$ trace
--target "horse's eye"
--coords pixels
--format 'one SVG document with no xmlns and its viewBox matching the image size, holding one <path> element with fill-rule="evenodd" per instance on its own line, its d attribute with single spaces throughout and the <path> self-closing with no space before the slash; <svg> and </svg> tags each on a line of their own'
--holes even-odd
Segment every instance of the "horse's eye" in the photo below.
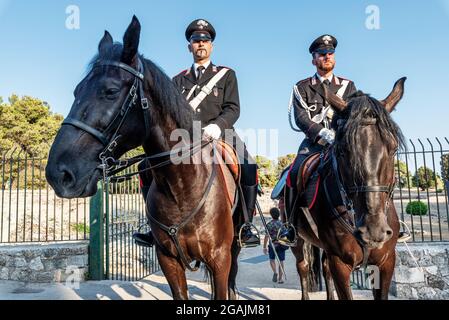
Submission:
<svg viewBox="0 0 449 320">
<path fill-rule="evenodd" d="M 106 89 L 105 94 L 108 96 L 114 96 L 120 92 L 121 91 L 115 88 L 110 88 L 112 89 Z"/>
</svg>

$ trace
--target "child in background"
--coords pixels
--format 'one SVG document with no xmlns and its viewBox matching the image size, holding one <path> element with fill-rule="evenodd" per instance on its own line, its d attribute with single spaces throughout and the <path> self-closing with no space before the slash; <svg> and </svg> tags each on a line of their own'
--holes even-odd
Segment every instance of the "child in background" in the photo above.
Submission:
<svg viewBox="0 0 449 320">
<path fill-rule="evenodd" d="M 268 232 L 269 234 L 265 236 L 263 248 L 264 255 L 265 254 L 269 253 L 270 265 L 273 271 L 273 276 L 272 281 L 277 282 L 281 284 L 284 283 L 284 275 L 282 271 L 284 267 L 285 251 L 289 248 L 280 244 L 277 240 L 277 235 L 279 230 L 283 224 L 279 219 L 280 214 L 280 210 L 277 208 L 271 208 L 270 213 L 272 220 L 267 225 Z M 270 237 L 273 243 L 281 265 L 277 269 L 275 254 L 272 246 L 268 242 Z"/>
</svg>

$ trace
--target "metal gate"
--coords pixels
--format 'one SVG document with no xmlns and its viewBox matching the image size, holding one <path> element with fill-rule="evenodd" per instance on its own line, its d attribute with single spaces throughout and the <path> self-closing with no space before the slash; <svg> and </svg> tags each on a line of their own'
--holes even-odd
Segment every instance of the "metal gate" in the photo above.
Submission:
<svg viewBox="0 0 449 320">
<path fill-rule="evenodd" d="M 139 178 L 135 176 L 130 179 L 116 181 L 112 180 L 101 186 L 97 194 L 91 201 L 91 237 L 90 241 L 91 251 L 89 264 L 91 280 L 105 280 L 136 281 L 146 277 L 160 270 L 154 248 L 143 248 L 136 245 L 132 238 L 133 233 L 138 231 L 140 226 L 146 226 L 145 202 L 140 192 Z M 121 174 L 133 172 L 137 168 L 130 168 Z"/>
</svg>

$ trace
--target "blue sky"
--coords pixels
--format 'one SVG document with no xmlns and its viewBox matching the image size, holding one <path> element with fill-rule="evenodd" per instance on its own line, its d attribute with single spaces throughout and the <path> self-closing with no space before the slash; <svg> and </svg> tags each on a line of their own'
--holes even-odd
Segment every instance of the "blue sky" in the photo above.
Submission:
<svg viewBox="0 0 449 320">
<path fill-rule="evenodd" d="M 449 51 L 449 0 L 419 1 L 404 0 L 388 1 L 292 1 L 286 0 L 270 1 L 230 0 L 226 1 L 168 0 L 89 1 L 81 0 L 45 0 L 37 1 L 15 0 L 0 0 L 0 94 L 4 99 L 13 93 L 33 96 L 49 102 L 53 111 L 67 115 L 73 100 L 72 91 L 82 78 L 89 60 L 94 54 L 105 29 L 111 32 L 115 40 L 120 41 L 133 14 L 137 15 L 142 25 L 141 52 L 173 76 L 191 64 L 184 33 L 186 27 L 193 19 L 201 17 L 210 21 L 218 31 L 213 58 L 215 64 L 228 66 L 236 70 L 239 82 L 242 115 L 236 126 L 240 128 L 279 129 L 279 154 L 295 153 L 303 136 L 290 130 L 287 119 L 287 108 L 292 87 L 297 81 L 312 75 L 314 71 L 308 49 L 311 42 L 318 36 L 325 33 L 333 34 L 338 40 L 336 74 L 354 80 L 358 88 L 379 98 L 384 98 L 390 91 L 395 81 L 402 76 L 408 76 L 404 98 L 393 116 L 408 138 L 449 137 L 449 108 L 445 94 L 449 92 L 449 65 L 445 57 Z M 380 10 L 380 30 L 368 30 L 364 24 L 369 15 L 364 12 L 368 5 L 376 5 Z M 80 9 L 80 30 L 68 30 L 65 26 L 68 5 L 77 5 Z"/>
</svg>

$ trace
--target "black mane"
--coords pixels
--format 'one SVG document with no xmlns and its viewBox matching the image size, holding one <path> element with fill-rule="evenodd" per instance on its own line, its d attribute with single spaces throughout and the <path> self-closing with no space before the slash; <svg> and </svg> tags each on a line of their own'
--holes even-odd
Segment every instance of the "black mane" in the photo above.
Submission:
<svg viewBox="0 0 449 320">
<path fill-rule="evenodd" d="M 145 87 L 149 88 L 151 96 L 156 107 L 160 108 L 161 113 L 170 115 L 172 119 L 176 122 L 178 128 L 186 129 L 190 132 L 192 130 L 193 120 L 193 111 L 185 99 L 181 94 L 172 81 L 161 69 L 149 59 L 145 59 L 143 55 L 138 55 L 144 65 L 145 73 Z M 123 45 L 119 43 L 114 43 L 109 51 L 101 55 L 97 54 L 91 61 L 89 64 L 89 70 L 91 70 L 95 64 L 105 60 L 116 61 L 120 61 L 123 50 Z"/>
<path fill-rule="evenodd" d="M 405 139 L 398 125 L 393 120 L 382 104 L 377 100 L 369 95 L 359 91 L 348 97 L 348 107 L 336 120 L 337 124 L 342 119 L 344 125 L 340 125 L 337 129 L 337 134 L 335 144 L 336 149 L 348 152 L 351 156 L 351 164 L 357 177 L 363 177 L 363 151 L 360 147 L 359 138 L 359 129 L 363 127 L 371 119 L 376 119 L 376 126 L 382 140 L 387 145 L 388 149 L 392 151 L 396 148 L 402 150 L 406 149 Z"/>
</svg>

